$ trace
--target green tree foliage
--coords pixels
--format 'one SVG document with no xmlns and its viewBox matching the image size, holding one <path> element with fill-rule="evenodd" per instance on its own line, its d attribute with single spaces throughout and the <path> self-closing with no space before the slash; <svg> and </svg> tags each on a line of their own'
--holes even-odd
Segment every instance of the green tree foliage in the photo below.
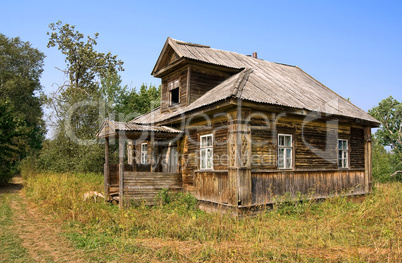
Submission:
<svg viewBox="0 0 402 263">
<path fill-rule="evenodd" d="M 14 120 L 13 113 L 10 109 L 9 104 L 4 102 L 5 101 L 0 101 L 0 168 L 1 166 L 0 175 L 0 184 L 7 182 L 11 177 L 12 174 L 11 171 L 15 162 L 16 157 L 19 152 L 18 148 L 15 143 L 14 138 L 18 136 L 17 125 Z"/>
<path fill-rule="evenodd" d="M 95 48 L 97 44 L 98 33 L 86 37 L 75 29 L 74 25 L 65 24 L 59 22 L 48 25 L 52 32 L 48 32 L 49 37 L 48 48 L 57 47 L 65 57 L 66 68 L 61 70 L 66 75 L 66 81 L 58 86 L 58 89 L 47 97 L 47 105 L 52 109 L 54 117 L 51 121 L 55 128 L 53 138 L 45 142 L 44 146 L 38 157 L 37 166 L 42 170 L 65 171 L 101 171 L 103 164 L 103 147 L 96 140 L 95 135 L 104 117 L 102 111 L 105 99 L 109 101 L 112 109 L 115 101 L 119 101 L 120 93 L 124 93 L 118 71 L 123 70 L 123 62 L 110 53 L 99 53 Z"/>
<path fill-rule="evenodd" d="M 11 172 L 23 157 L 40 149 L 44 136 L 45 129 L 42 117 L 43 113 L 41 107 L 41 99 L 37 96 L 41 90 L 40 77 L 43 70 L 43 66 L 44 54 L 31 46 L 29 42 L 25 42 L 18 38 L 9 38 L 0 33 L 0 141 L 0 183 L 6 182 L 11 176 Z"/>
<path fill-rule="evenodd" d="M 402 103 L 390 96 L 380 102 L 378 106 L 374 107 L 370 110 L 369 109 L 369 114 L 381 122 L 381 126 L 380 127 L 375 134 L 380 143 L 385 146 L 390 146 L 395 152 L 402 153 Z"/>
<path fill-rule="evenodd" d="M 370 115 L 381 121 L 381 125 L 374 135 L 373 146 L 373 177 L 379 181 L 396 180 L 402 181 L 402 174 L 393 174 L 397 171 L 402 171 L 402 103 L 390 96 L 380 102 L 378 106 L 374 107 L 368 111 Z M 387 152 L 384 146 L 391 147 L 392 152 Z"/>
<path fill-rule="evenodd" d="M 389 180 L 393 170 L 392 168 L 391 157 L 391 153 L 387 152 L 383 145 L 381 145 L 374 137 L 372 145 L 372 160 L 373 176 L 377 181 L 384 182 Z"/>
<path fill-rule="evenodd" d="M 139 90 L 135 88 L 129 89 L 127 85 L 123 87 L 121 84 L 121 77 L 116 74 L 108 74 L 106 77 L 101 79 L 101 84 L 99 88 L 99 92 L 103 101 L 105 102 L 105 117 L 113 120 L 124 121 L 128 121 L 140 115 L 148 112 L 160 106 L 161 86 L 157 87 L 151 84 L 151 85 L 142 84 Z"/>
<path fill-rule="evenodd" d="M 117 120 L 121 120 L 118 116 L 120 112 L 121 114 L 123 109 L 122 106 L 126 99 L 128 94 L 128 90 L 127 86 L 122 87 L 121 82 L 122 82 L 121 77 L 117 74 L 108 74 L 107 76 L 101 79 L 101 84 L 99 88 L 99 92 L 104 102 L 104 112 L 105 117 L 110 119 Z"/>
<path fill-rule="evenodd" d="M 52 139 L 45 141 L 42 150 L 36 159 L 34 165 L 27 163 L 26 167 L 34 166 L 40 170 L 44 170 L 62 172 L 66 171 L 87 172 L 103 172 L 104 154 L 104 148 L 101 141 L 95 141 L 95 134 L 104 118 L 121 121 L 127 121 L 151 109 L 152 101 L 160 102 L 160 87 L 142 85 L 139 91 L 129 90 L 127 86 L 122 86 L 118 71 L 122 69 L 123 62 L 109 53 L 105 54 L 95 50 L 97 34 L 93 37 L 88 36 L 86 42 L 83 41 L 84 35 L 75 30 L 75 26 L 59 23 L 49 25 L 53 33 L 47 33 L 50 37 L 48 47 L 57 47 L 66 57 L 66 69 L 62 71 L 67 75 L 67 80 L 59 86 L 58 90 L 48 97 L 48 104 L 53 109 L 54 115 L 58 117 L 52 121 L 56 128 Z M 117 162 L 117 145 L 111 141 L 111 162 Z M 92 139 L 94 143 L 84 144 L 72 138 L 75 136 L 80 139 Z"/>
<path fill-rule="evenodd" d="M 60 21 L 49 25 L 52 32 L 48 32 L 49 37 L 48 47 L 57 47 L 65 57 L 66 69 L 62 70 L 68 78 L 49 99 L 49 103 L 56 114 L 57 118 L 55 122 L 61 127 L 61 123 L 64 122 L 64 128 L 71 127 L 71 132 L 75 135 L 83 139 L 88 139 L 93 138 L 99 125 L 99 105 L 96 104 L 101 97 L 99 89 L 101 79 L 107 79 L 111 76 L 116 76 L 118 71 L 123 70 L 123 62 L 117 59 L 116 55 L 102 53 L 95 50 L 97 44 L 98 32 L 92 37 L 87 35 L 86 42 L 84 35 L 75 29 L 75 25 L 64 24 Z M 84 102 L 93 102 L 86 104 Z"/>
<path fill-rule="evenodd" d="M 137 116 L 148 112 L 160 106 L 161 86 L 157 87 L 153 85 L 146 86 L 146 84 L 142 84 L 138 92 L 134 89 L 126 93 L 120 105 L 118 111 L 132 118 Z"/>
</svg>

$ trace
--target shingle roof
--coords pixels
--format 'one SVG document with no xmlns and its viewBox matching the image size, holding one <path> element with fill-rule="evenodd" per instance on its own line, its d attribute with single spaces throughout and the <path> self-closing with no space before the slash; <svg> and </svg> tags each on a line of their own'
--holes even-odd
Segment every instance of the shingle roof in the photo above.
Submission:
<svg viewBox="0 0 402 263">
<path fill-rule="evenodd" d="M 159 126 L 142 124 L 138 124 L 130 122 L 119 122 L 111 120 L 106 119 L 100 128 L 98 132 L 97 137 L 102 137 L 109 134 L 113 134 L 119 131 L 134 132 L 141 132 L 148 131 L 146 132 L 168 133 L 176 133 L 178 134 L 183 132 L 181 131 L 170 127 L 164 126 Z M 108 129 L 105 128 L 107 127 Z"/>
<path fill-rule="evenodd" d="M 195 109 L 232 97 L 255 102 L 320 112 L 364 120 L 377 124 L 380 124 L 377 120 L 350 102 L 334 92 L 306 73 L 298 67 L 271 62 L 232 52 L 214 49 L 209 47 L 196 44 L 188 43 L 168 38 L 167 43 L 180 57 L 216 65 L 243 70 L 224 81 L 189 105 L 174 112 L 161 114 L 159 111 L 153 111 L 147 114 L 140 116 L 132 121 L 134 123 L 156 123 Z"/>
</svg>

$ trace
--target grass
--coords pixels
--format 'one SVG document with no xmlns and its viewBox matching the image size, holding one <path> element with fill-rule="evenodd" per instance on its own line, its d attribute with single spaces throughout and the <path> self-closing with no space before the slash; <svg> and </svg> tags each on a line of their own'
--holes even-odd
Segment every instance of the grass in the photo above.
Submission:
<svg viewBox="0 0 402 263">
<path fill-rule="evenodd" d="M 17 201 L 18 197 L 17 194 L 2 194 L 0 197 L 0 262 L 34 262 L 29 256 L 26 249 L 22 245 L 22 240 L 21 240 L 13 227 L 14 223 L 14 216 L 10 204 L 13 201 Z"/>
<path fill-rule="evenodd" d="M 82 250 L 102 255 L 97 261 L 146 262 L 164 261 L 177 262 L 226 262 L 230 261 L 243 262 L 322 262 L 335 261 L 366 262 L 381 261 L 397 262 L 401 255 L 401 231 L 402 183 L 377 184 L 371 195 L 363 197 L 336 197 L 320 202 L 306 200 L 302 202 L 287 202 L 277 205 L 253 218 L 235 219 L 225 215 L 206 213 L 197 209 L 195 199 L 187 194 L 171 194 L 165 191 L 158 195 L 159 206 L 149 207 L 140 204 L 120 211 L 117 206 L 102 202 L 83 201 L 83 193 L 89 191 L 103 191 L 103 176 L 96 174 L 65 174 L 45 173 L 26 179 L 25 193 L 31 200 L 63 222 L 64 233 L 73 244 Z"/>
</svg>

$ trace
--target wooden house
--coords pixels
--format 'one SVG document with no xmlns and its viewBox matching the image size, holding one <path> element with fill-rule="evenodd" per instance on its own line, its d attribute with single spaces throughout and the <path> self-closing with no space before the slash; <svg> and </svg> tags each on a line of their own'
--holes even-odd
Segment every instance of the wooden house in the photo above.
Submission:
<svg viewBox="0 0 402 263">
<path fill-rule="evenodd" d="M 97 136 L 105 139 L 105 194 L 111 198 L 119 199 L 121 206 L 125 200 L 144 200 L 151 204 L 156 193 L 163 188 L 192 193 L 200 202 L 200 207 L 207 210 L 227 210 L 234 214 L 263 205 L 271 204 L 284 195 L 296 198 L 301 194 L 316 198 L 325 198 L 336 194 L 357 195 L 369 193 L 372 185 L 371 158 L 371 128 L 379 125 L 378 121 L 316 80 L 298 67 L 258 59 L 256 52 L 251 56 L 215 49 L 208 46 L 183 42 L 168 38 L 152 71 L 152 75 L 162 80 L 161 106 L 128 122 L 105 121 Z M 116 165 L 109 164 L 108 150 L 109 138 L 118 138 L 120 145 L 120 163 Z M 124 163 L 126 149 L 128 162 Z"/>
</svg>

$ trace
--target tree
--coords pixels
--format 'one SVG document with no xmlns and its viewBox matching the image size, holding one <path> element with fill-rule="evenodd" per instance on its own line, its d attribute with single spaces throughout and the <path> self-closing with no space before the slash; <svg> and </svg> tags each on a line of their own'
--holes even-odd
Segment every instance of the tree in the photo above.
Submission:
<svg viewBox="0 0 402 263">
<path fill-rule="evenodd" d="M 160 85 L 159 87 L 152 85 L 147 86 L 146 84 L 142 84 L 138 92 L 134 89 L 126 94 L 122 101 L 122 105 L 119 110 L 123 113 L 128 116 L 135 117 L 141 114 L 147 113 L 155 108 L 159 107 L 160 103 L 161 89 Z"/>
<path fill-rule="evenodd" d="M 392 150 L 398 153 L 402 153 L 402 103 L 390 96 L 380 102 L 378 106 L 374 107 L 367 112 L 382 123 L 380 127 L 375 134 L 376 137 L 379 141 L 379 143 L 385 146 L 391 146 Z"/>
<path fill-rule="evenodd" d="M 13 38 L 9 38 L 0 33 L 0 141 L 0 161 L 1 165 L 0 178 L 0 182 L 6 182 L 11 176 L 11 171 L 19 162 L 23 158 L 29 154 L 40 149 L 44 138 L 45 129 L 44 122 L 42 118 L 43 114 L 41 107 L 41 100 L 38 96 L 41 91 L 40 79 L 43 69 L 44 54 L 37 49 L 32 47 L 29 42 L 22 41 L 19 37 Z"/>
<path fill-rule="evenodd" d="M 50 24 L 49 40 L 48 47 L 57 47 L 65 55 L 66 68 L 61 70 L 66 75 L 67 80 L 59 85 L 57 91 L 47 96 L 47 102 L 56 117 L 52 121 L 56 126 L 53 138 L 44 142 L 43 148 L 33 165 L 27 164 L 27 168 L 34 166 L 40 170 L 63 171 L 76 171 L 83 172 L 87 171 L 98 172 L 103 171 L 104 149 L 99 142 L 90 145 L 80 144 L 72 138 L 68 126 L 73 129 L 72 133 L 82 139 L 95 139 L 95 134 L 105 117 L 120 121 L 127 121 L 141 113 L 145 113 L 151 109 L 152 101 L 160 101 L 160 87 L 142 85 L 138 93 L 135 89 L 131 90 L 121 84 L 121 78 L 118 73 L 122 68 L 123 63 L 110 53 L 104 54 L 95 50 L 97 34 L 93 37 L 88 36 L 85 43 L 84 35 L 75 30 L 75 26 L 63 25 L 60 21 L 55 24 Z M 117 161 L 117 145 L 110 145 L 111 161 Z M 100 110 L 103 114 L 105 108 L 105 115 L 100 115 Z"/>
<path fill-rule="evenodd" d="M 66 81 L 58 85 L 58 89 L 47 97 L 47 105 L 52 109 L 54 118 L 50 121 L 55 126 L 54 137 L 46 141 L 37 161 L 37 167 L 44 170 L 63 171 L 102 171 L 104 149 L 96 140 L 95 135 L 103 118 L 101 110 L 106 100 L 108 115 L 115 110 L 115 104 L 119 104 L 119 97 L 126 92 L 120 85 L 121 80 L 117 72 L 123 70 L 123 62 L 110 53 L 102 53 L 95 50 L 97 43 L 98 33 L 86 37 L 75 29 L 75 25 L 64 24 L 60 21 L 49 25 L 50 29 L 48 47 L 57 47 L 65 57 L 66 69 L 59 69 L 66 75 Z M 84 144 L 90 140 L 92 144 Z"/>
<path fill-rule="evenodd" d="M 374 135 L 373 154 L 373 175 L 377 180 L 382 181 L 394 179 L 401 180 L 400 174 L 391 179 L 390 175 L 397 171 L 402 171 L 402 103 L 390 96 L 380 102 L 378 106 L 374 107 L 367 112 L 380 121 L 381 125 Z M 383 148 L 390 145 L 392 152 L 388 152 Z"/>
<path fill-rule="evenodd" d="M 49 37 L 48 47 L 57 47 L 65 55 L 66 69 L 62 70 L 68 79 L 58 87 L 57 91 L 47 101 L 56 114 L 57 118 L 55 121 L 58 127 L 66 126 L 67 120 L 73 129 L 73 133 L 82 138 L 93 138 L 98 127 L 98 117 L 99 113 L 97 107 L 94 103 L 85 107 L 77 107 L 72 115 L 68 113 L 74 105 L 83 101 L 96 102 L 102 98 L 99 89 L 101 79 L 105 79 L 112 75 L 116 75 L 118 71 L 123 71 L 123 62 L 117 59 L 117 56 L 110 53 L 102 53 L 95 50 L 99 34 L 97 32 L 93 37 L 87 36 L 87 41 L 84 41 L 84 35 L 75 30 L 75 25 L 63 24 L 60 20 L 56 23 L 51 23 L 49 26 L 52 32 L 48 32 Z"/>
<path fill-rule="evenodd" d="M 101 84 L 99 88 L 99 92 L 104 102 L 105 112 L 105 117 L 111 119 L 115 120 L 118 115 L 124 112 L 124 107 L 126 99 L 129 94 L 127 86 L 122 87 L 121 82 L 122 82 L 121 78 L 118 74 L 114 73 L 109 73 L 107 76 L 101 79 Z"/>
</svg>

